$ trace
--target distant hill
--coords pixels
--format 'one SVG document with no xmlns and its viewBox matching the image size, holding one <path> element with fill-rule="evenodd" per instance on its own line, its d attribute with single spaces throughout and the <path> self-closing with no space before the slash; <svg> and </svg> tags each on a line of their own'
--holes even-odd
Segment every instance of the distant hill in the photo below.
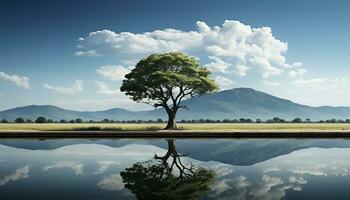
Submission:
<svg viewBox="0 0 350 200">
<path fill-rule="evenodd" d="M 258 118 L 263 119 L 267 119 L 275 117 L 279 117 L 285 119 L 292 119 L 296 117 L 304 118 L 309 118 L 313 120 L 330 119 L 345 119 L 350 118 L 350 107 L 333 107 L 329 106 L 315 107 L 298 104 L 288 100 L 280 98 L 249 88 L 234 88 L 236 89 L 226 90 L 213 94 L 199 96 L 184 102 L 191 110 L 180 110 L 177 116 L 177 120 L 186 119 L 232 119 L 244 117 L 254 119 Z M 39 116 L 43 116 L 54 120 L 67 119 L 67 120 L 79 118 L 86 120 L 100 120 L 104 119 L 123 120 L 145 120 L 161 118 L 166 119 L 166 115 L 162 109 L 134 112 L 119 108 L 115 108 L 103 111 L 89 111 L 83 112 L 64 109 L 55 106 L 47 105 L 32 105 L 5 110 L 0 112 L 0 119 L 4 118 L 11 120 L 21 117 L 34 120 Z"/>
</svg>

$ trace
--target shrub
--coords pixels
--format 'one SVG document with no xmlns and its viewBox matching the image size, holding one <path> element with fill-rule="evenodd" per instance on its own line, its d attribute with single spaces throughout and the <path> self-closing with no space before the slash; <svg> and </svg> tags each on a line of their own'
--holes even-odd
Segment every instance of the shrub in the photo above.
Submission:
<svg viewBox="0 0 350 200">
<path fill-rule="evenodd" d="M 104 119 L 100 122 L 104 123 L 108 123 L 111 122 L 107 119 Z"/>
<path fill-rule="evenodd" d="M 47 121 L 45 117 L 38 117 L 35 121 L 35 123 L 46 123 L 46 121 Z"/>
<path fill-rule="evenodd" d="M 296 118 L 292 120 L 292 123 L 301 123 L 303 121 L 299 118 Z"/>
<path fill-rule="evenodd" d="M 15 122 L 16 123 L 24 123 L 26 121 L 22 118 L 20 117 L 16 119 Z"/>
</svg>

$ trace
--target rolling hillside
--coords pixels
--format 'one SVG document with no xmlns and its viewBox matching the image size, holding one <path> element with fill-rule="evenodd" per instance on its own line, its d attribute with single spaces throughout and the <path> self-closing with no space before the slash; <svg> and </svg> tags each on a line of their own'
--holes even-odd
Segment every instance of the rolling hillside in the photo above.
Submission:
<svg viewBox="0 0 350 200">
<path fill-rule="evenodd" d="M 177 116 L 177 120 L 186 119 L 233 119 L 242 117 L 256 119 L 256 118 L 265 119 L 276 117 L 287 119 L 292 119 L 296 117 L 304 118 L 309 118 L 313 120 L 328 119 L 336 118 L 337 119 L 345 119 L 350 118 L 350 107 L 334 107 L 328 106 L 314 107 L 298 104 L 291 101 L 273 96 L 266 93 L 247 88 L 237 88 L 235 89 L 227 90 L 216 93 L 196 97 L 190 100 L 183 101 L 191 110 L 180 110 Z M 33 120 L 40 116 L 56 120 L 65 119 L 69 120 L 79 118 L 86 120 L 100 120 L 104 119 L 123 120 L 144 120 L 161 118 L 166 119 L 166 115 L 162 109 L 134 112 L 119 108 L 115 108 L 103 111 L 89 111 L 83 112 L 64 109 L 55 106 L 47 105 L 29 105 L 31 106 L 18 107 L 0 112 L 0 119 L 4 118 L 9 120 L 13 120 L 19 117 Z"/>
</svg>

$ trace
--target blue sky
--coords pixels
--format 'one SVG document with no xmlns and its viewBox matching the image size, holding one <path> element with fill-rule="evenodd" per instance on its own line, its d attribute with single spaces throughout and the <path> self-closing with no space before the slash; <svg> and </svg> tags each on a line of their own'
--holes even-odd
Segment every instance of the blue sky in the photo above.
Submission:
<svg viewBox="0 0 350 200">
<path fill-rule="evenodd" d="M 100 110 L 115 107 L 121 107 L 133 110 L 149 109 L 146 105 L 133 103 L 118 90 L 124 74 L 130 70 L 137 60 L 153 52 L 182 51 L 200 59 L 201 64 L 211 69 L 214 77 L 224 89 L 239 87 L 250 87 L 301 103 L 311 105 L 350 105 L 350 73 L 349 62 L 350 42 L 349 37 L 350 1 L 288 1 L 284 0 L 208 1 L 93 1 L 31 1 L 3 0 L 0 7 L 0 110 L 32 104 L 50 104 L 77 110 Z"/>
</svg>

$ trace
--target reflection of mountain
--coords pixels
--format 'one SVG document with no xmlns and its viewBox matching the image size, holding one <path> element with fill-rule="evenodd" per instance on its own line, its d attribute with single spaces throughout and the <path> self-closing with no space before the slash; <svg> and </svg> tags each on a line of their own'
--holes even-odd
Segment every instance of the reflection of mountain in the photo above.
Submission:
<svg viewBox="0 0 350 200">
<path fill-rule="evenodd" d="M 311 148 L 311 147 L 328 148 L 350 148 L 350 141 L 341 139 L 318 140 L 312 139 L 243 139 L 233 139 L 203 140 L 186 139 L 184 140 L 177 140 L 177 149 L 179 153 L 188 154 L 188 156 L 194 159 L 202 161 L 216 161 L 228 164 L 245 166 L 265 161 L 275 157 L 287 154 L 297 150 Z M 35 150 L 49 150 L 58 148 L 63 146 L 75 144 L 101 144 L 113 147 L 121 147 L 130 144 L 147 144 L 159 147 L 166 148 L 166 143 L 162 140 L 133 140 L 129 139 L 113 140 L 106 139 L 100 140 L 72 139 L 44 140 L 46 141 L 32 140 L 19 140 L 12 139 L 8 140 L 1 140 L 0 144 L 20 148 Z"/>
</svg>

